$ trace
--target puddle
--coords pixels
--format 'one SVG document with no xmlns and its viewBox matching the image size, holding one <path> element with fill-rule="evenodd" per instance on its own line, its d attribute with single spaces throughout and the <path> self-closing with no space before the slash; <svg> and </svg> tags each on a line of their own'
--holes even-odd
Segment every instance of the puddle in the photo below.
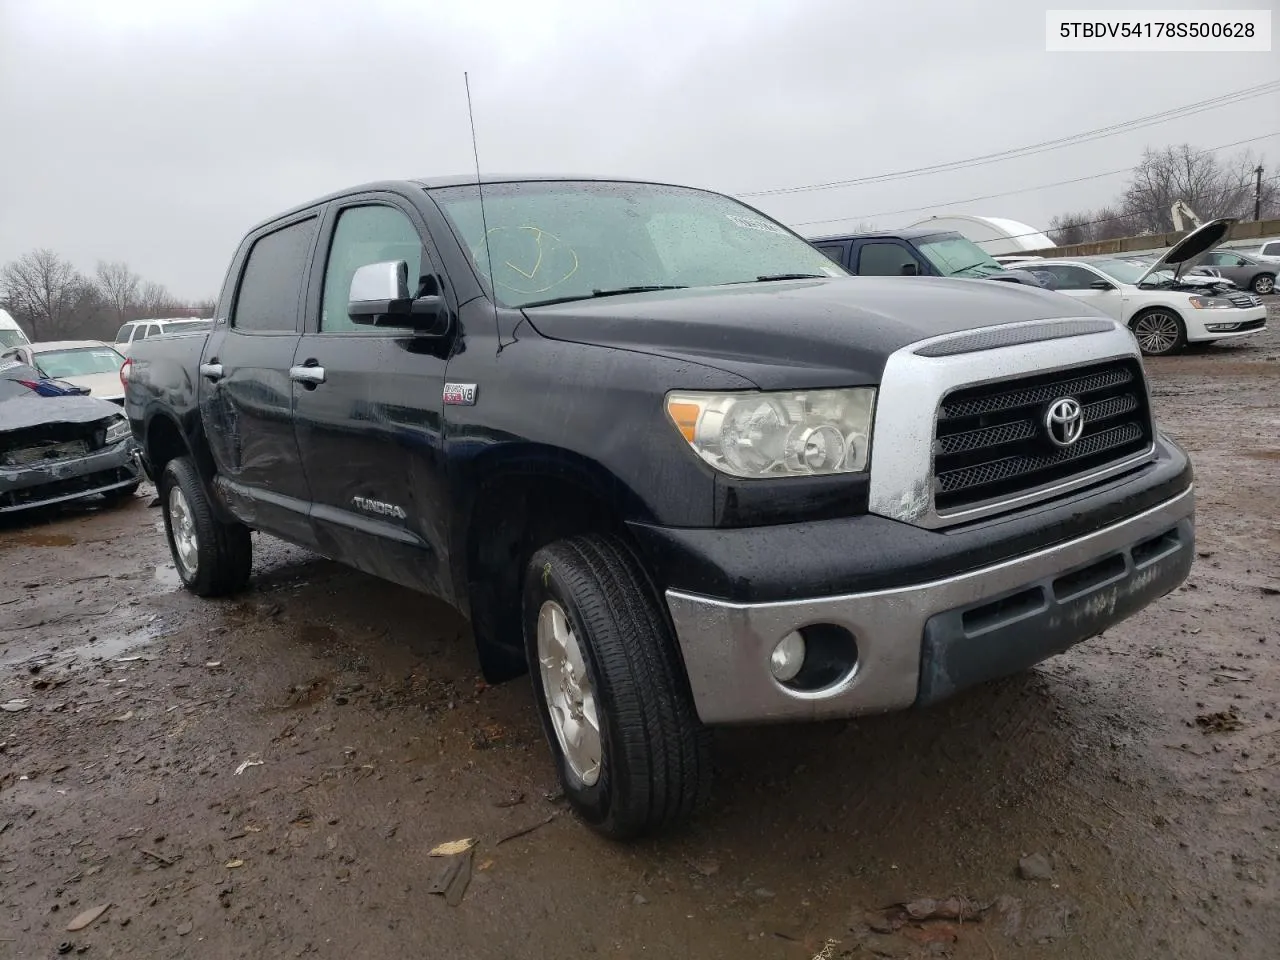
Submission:
<svg viewBox="0 0 1280 960">
<path fill-rule="evenodd" d="M 0 660 L 0 666 L 6 666 L 31 663 L 49 664 L 74 660 L 87 661 L 117 659 L 166 635 L 165 623 L 155 614 L 142 623 L 126 630 L 104 630 L 98 633 L 94 641 L 34 655 L 22 655 Z"/>
<path fill-rule="evenodd" d="M 165 564 L 157 565 L 154 570 L 154 578 L 157 583 L 165 586 L 177 588 L 182 586 L 182 582 L 174 564 Z"/>
</svg>

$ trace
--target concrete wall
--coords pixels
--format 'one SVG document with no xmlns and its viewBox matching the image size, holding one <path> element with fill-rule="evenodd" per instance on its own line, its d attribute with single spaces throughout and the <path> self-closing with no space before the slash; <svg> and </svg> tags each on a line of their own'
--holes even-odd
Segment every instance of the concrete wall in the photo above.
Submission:
<svg viewBox="0 0 1280 960">
<path fill-rule="evenodd" d="M 1164 234 L 1122 238 L 1021 252 L 1022 254 L 1046 257 L 1071 257 L 1131 253 L 1146 253 L 1167 248 L 1186 236 L 1188 232 L 1173 232 Z M 1250 246 L 1263 240 L 1280 238 L 1280 219 L 1257 221 L 1239 221 L 1230 230 L 1223 246 Z"/>
</svg>

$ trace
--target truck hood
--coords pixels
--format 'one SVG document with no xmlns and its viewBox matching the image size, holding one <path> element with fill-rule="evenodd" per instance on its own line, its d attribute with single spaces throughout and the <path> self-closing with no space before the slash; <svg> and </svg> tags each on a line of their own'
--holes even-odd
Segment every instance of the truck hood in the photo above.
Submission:
<svg viewBox="0 0 1280 960">
<path fill-rule="evenodd" d="M 831 279 L 758 283 L 625 295 L 524 309 L 525 315 L 538 333 L 548 338 L 685 359 L 733 373 L 765 389 L 805 389 L 879 383 L 888 356 L 908 344 L 939 335 L 994 325 L 1063 317 L 1102 316 L 1101 312 L 1063 295 L 1020 284 L 928 277 L 852 277 Z"/>
</svg>

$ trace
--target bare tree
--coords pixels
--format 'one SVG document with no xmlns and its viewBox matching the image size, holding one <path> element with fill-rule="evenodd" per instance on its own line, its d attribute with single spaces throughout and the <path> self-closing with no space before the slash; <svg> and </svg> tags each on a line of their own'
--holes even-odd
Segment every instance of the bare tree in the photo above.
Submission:
<svg viewBox="0 0 1280 960">
<path fill-rule="evenodd" d="M 97 287 L 102 298 L 114 312 L 117 324 L 123 323 L 130 309 L 136 303 L 139 287 L 142 281 L 140 276 L 132 272 L 128 265 L 122 261 L 100 262 L 96 265 Z"/>
<path fill-rule="evenodd" d="M 142 287 L 138 299 L 138 305 L 145 317 L 150 318 L 161 318 L 168 312 L 179 305 L 176 299 L 163 284 L 152 282 L 146 282 Z"/>
<path fill-rule="evenodd" d="M 193 302 L 191 306 L 198 312 L 201 318 L 213 318 L 216 308 L 216 300 L 212 296 L 198 301 Z"/>
<path fill-rule="evenodd" d="M 30 326 L 33 340 L 51 336 L 64 328 L 81 299 L 87 283 L 74 267 L 51 250 L 41 248 L 30 252 L 0 268 L 0 290 L 11 311 L 20 319 L 25 319 Z"/>
<path fill-rule="evenodd" d="M 1049 235 L 1060 245 L 1088 242 L 1119 237 L 1173 232 L 1171 209 L 1175 201 L 1183 200 L 1204 220 L 1219 217 L 1253 218 L 1254 169 L 1264 161 L 1247 151 L 1220 161 L 1213 152 L 1183 144 L 1145 152 L 1117 204 L 1094 211 L 1068 213 L 1052 218 Z M 1263 184 L 1261 209 L 1263 218 L 1280 213 L 1280 187 L 1274 179 Z"/>
</svg>

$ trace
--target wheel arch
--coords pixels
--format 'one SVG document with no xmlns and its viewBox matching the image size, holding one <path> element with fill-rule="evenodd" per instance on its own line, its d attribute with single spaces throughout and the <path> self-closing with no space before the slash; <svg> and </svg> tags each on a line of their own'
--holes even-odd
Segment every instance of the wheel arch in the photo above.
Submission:
<svg viewBox="0 0 1280 960">
<path fill-rule="evenodd" d="M 563 450 L 537 445 L 522 445 L 518 448 L 478 458 L 465 473 L 472 479 L 454 488 L 460 496 L 451 550 L 456 602 L 471 622 L 482 670 L 489 682 L 501 682 L 526 672 L 520 609 L 524 570 L 535 552 L 547 544 L 585 533 L 609 533 L 630 541 L 627 520 L 652 517 L 632 490 L 596 461 Z"/>
</svg>

